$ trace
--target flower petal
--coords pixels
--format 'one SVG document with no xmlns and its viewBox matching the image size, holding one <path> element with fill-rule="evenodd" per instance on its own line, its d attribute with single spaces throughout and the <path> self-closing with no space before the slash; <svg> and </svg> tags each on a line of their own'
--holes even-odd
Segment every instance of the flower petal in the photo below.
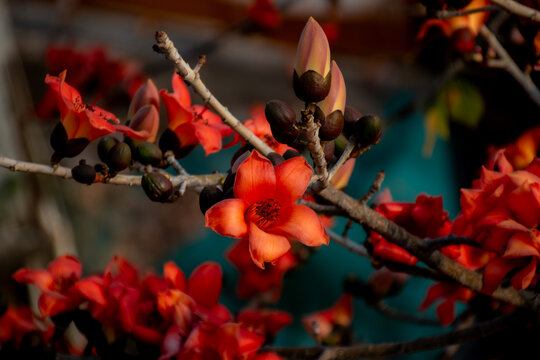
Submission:
<svg viewBox="0 0 540 360">
<path fill-rule="evenodd" d="M 189 91 L 184 81 L 180 75 L 174 72 L 172 79 L 172 84 L 174 95 L 180 104 L 188 108 L 191 104 L 191 99 Z"/>
<path fill-rule="evenodd" d="M 186 278 L 182 270 L 173 262 L 167 262 L 164 266 L 163 271 L 163 275 L 171 287 L 179 290 L 184 291 L 186 286 Z"/>
<path fill-rule="evenodd" d="M 317 214 L 311 209 L 303 205 L 294 204 L 289 208 L 281 212 L 275 224 L 267 230 L 299 241 L 308 246 L 314 246 L 327 245 L 329 241 L 329 238 Z"/>
<path fill-rule="evenodd" d="M 491 294 L 497 289 L 501 282 L 507 274 L 509 272 L 515 267 L 515 261 L 499 258 L 495 258 L 487 264 L 484 270 L 484 279 L 483 286 L 481 292 Z"/>
<path fill-rule="evenodd" d="M 195 135 L 202 147 L 204 148 L 206 155 L 216 152 L 220 150 L 222 146 L 222 136 L 219 130 L 209 126 L 197 123 L 193 123 L 192 125 L 195 131 Z"/>
<path fill-rule="evenodd" d="M 244 215 L 248 205 L 245 201 L 238 199 L 226 199 L 212 206 L 205 214 L 205 226 L 210 228 L 221 235 L 236 238 L 241 238 L 248 234 L 248 229 Z"/>
<path fill-rule="evenodd" d="M 257 151 L 253 151 L 248 158 L 241 163 L 237 171 L 234 187 L 234 193 L 235 197 L 243 200 L 249 204 L 252 204 L 262 200 L 270 198 L 274 193 L 276 186 L 276 177 L 272 163 L 267 159 L 259 154 Z"/>
<path fill-rule="evenodd" d="M 214 307 L 218 302 L 222 286 L 222 271 L 220 265 L 214 262 L 205 262 L 196 268 L 191 274 L 187 284 L 187 293 L 200 305 L 207 309 Z"/>
<path fill-rule="evenodd" d="M 62 255 L 51 262 L 48 267 L 48 270 L 54 278 L 60 278 L 69 279 L 74 277 L 78 279 L 82 273 L 82 267 L 79 260 L 75 257 L 70 255 Z"/>
<path fill-rule="evenodd" d="M 90 300 L 101 305 L 106 305 L 106 299 L 104 293 L 103 285 L 99 283 L 100 279 L 96 277 L 91 277 L 79 281 L 73 286 L 81 295 Z"/>
<path fill-rule="evenodd" d="M 311 177 L 313 174 L 313 170 L 303 156 L 297 156 L 281 163 L 275 167 L 276 183 L 276 194 L 279 198 L 279 201 L 285 203 L 285 204 L 294 202 L 303 195 L 309 184 Z"/>
<path fill-rule="evenodd" d="M 178 101 L 174 94 L 170 94 L 165 90 L 161 89 L 160 94 L 161 98 L 165 106 L 168 120 L 168 128 L 174 131 L 178 126 L 184 123 L 190 123 L 193 119 L 193 113 L 191 109 L 187 106 L 185 106 Z"/>
<path fill-rule="evenodd" d="M 260 229 L 255 224 L 251 223 L 249 225 L 249 250 L 253 261 L 259 268 L 264 269 L 264 262 L 270 262 L 275 260 L 286 253 L 290 248 L 290 244 L 286 237 L 268 233 Z"/>
<path fill-rule="evenodd" d="M 516 290 L 520 290 L 524 289 L 528 287 L 532 281 L 536 273 L 537 265 L 537 260 L 533 257 L 527 266 L 521 270 L 511 278 L 511 284 Z"/>
<path fill-rule="evenodd" d="M 19 270 L 12 276 L 17 282 L 22 283 L 31 283 L 35 285 L 39 290 L 43 291 L 51 289 L 54 283 L 54 279 L 52 275 L 48 271 L 44 270 L 36 270 L 24 268 Z"/>
</svg>

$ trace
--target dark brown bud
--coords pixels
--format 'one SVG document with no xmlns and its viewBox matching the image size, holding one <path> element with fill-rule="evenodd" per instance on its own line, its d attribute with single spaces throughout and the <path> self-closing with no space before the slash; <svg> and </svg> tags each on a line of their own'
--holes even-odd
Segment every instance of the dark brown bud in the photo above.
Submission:
<svg viewBox="0 0 540 360">
<path fill-rule="evenodd" d="M 163 156 L 162 152 L 159 147 L 155 144 L 150 142 L 143 142 L 136 147 L 134 154 L 134 159 L 145 165 L 157 166 L 162 162 Z"/>
<path fill-rule="evenodd" d="M 267 102 L 265 108 L 265 114 L 266 118 L 271 126 L 276 129 L 283 130 L 287 130 L 295 124 L 296 120 L 296 115 L 294 109 L 290 105 L 283 101 L 279 100 L 272 100 Z"/>
<path fill-rule="evenodd" d="M 236 173 L 230 173 L 228 174 L 224 181 L 223 186 L 222 184 L 223 190 L 225 192 L 230 189 L 233 189 L 235 181 Z"/>
<path fill-rule="evenodd" d="M 119 143 L 119 142 L 116 138 L 112 137 L 104 137 L 99 140 L 98 145 L 98 155 L 101 161 L 105 162 L 108 157 L 108 153 L 115 145 Z"/>
<path fill-rule="evenodd" d="M 58 122 L 50 136 L 50 141 L 51 147 L 55 150 L 51 158 L 51 163 L 55 164 L 59 162 L 62 158 L 69 157 L 74 157 L 80 154 L 86 147 L 90 141 L 85 138 L 76 138 L 68 140 L 67 133 L 62 123 Z"/>
<path fill-rule="evenodd" d="M 113 146 L 108 152 L 106 161 L 105 161 L 111 172 L 118 172 L 125 169 L 130 165 L 132 158 L 131 149 L 128 144 L 122 142 Z"/>
<path fill-rule="evenodd" d="M 212 186 L 205 186 L 202 190 L 200 194 L 199 200 L 199 204 L 201 211 L 204 215 L 208 209 L 218 202 L 223 200 L 223 192 L 218 186 L 214 185 Z"/>
<path fill-rule="evenodd" d="M 381 126 L 381 122 L 378 116 L 370 115 L 365 115 L 358 120 L 354 125 L 352 137 L 352 140 L 356 142 L 357 146 L 361 148 L 364 148 L 377 143 L 380 139 L 382 133 Z"/>
<path fill-rule="evenodd" d="M 321 101 L 327 96 L 330 90 L 331 80 L 331 72 L 329 71 L 325 78 L 318 73 L 312 70 L 308 70 L 299 76 L 294 69 L 293 74 L 293 88 L 296 96 L 303 101 L 309 103 L 313 103 Z"/>
<path fill-rule="evenodd" d="M 344 133 L 347 138 L 351 135 L 353 126 L 355 122 L 363 116 L 363 114 L 355 108 L 351 106 L 346 106 L 345 108 L 344 119 L 344 126 L 343 133 Z"/>
<path fill-rule="evenodd" d="M 294 150 L 288 149 L 290 150 L 285 151 L 285 154 L 284 152 L 283 157 L 287 160 L 296 157 L 300 156 L 302 155 L 298 152 Z"/>
<path fill-rule="evenodd" d="M 158 202 L 166 202 L 173 193 L 173 186 L 170 180 L 164 175 L 158 172 L 153 172 L 144 174 L 142 178 L 141 183 L 143 190 L 150 200 Z"/>
<path fill-rule="evenodd" d="M 272 152 L 267 155 L 267 158 L 271 161 L 274 166 L 276 166 L 285 161 L 285 158 L 277 153 L 273 152 Z"/>
<path fill-rule="evenodd" d="M 78 165 L 71 169 L 73 179 L 78 182 L 84 184 L 91 185 L 95 180 L 96 176 L 96 172 L 93 166 L 86 164 L 85 160 L 81 160 Z"/>
<path fill-rule="evenodd" d="M 326 141 L 333 140 L 338 137 L 341 133 L 343 129 L 344 125 L 344 117 L 341 110 L 337 110 L 326 116 L 324 120 L 321 122 L 321 126 L 319 130 L 319 136 L 321 140 Z"/>
<path fill-rule="evenodd" d="M 191 153 L 195 147 L 194 145 L 186 146 L 182 147 L 180 142 L 173 130 L 167 128 L 162 134 L 159 141 L 159 146 L 163 153 L 169 151 L 173 151 L 176 159 L 180 159 L 183 158 Z"/>
<path fill-rule="evenodd" d="M 323 142 L 323 149 L 325 157 L 326 162 L 329 163 L 333 159 L 335 150 L 335 146 L 334 141 Z"/>
</svg>

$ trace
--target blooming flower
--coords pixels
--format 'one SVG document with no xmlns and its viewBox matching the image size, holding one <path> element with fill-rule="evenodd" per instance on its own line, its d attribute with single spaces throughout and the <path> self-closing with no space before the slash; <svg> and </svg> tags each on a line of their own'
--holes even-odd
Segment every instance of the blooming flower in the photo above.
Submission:
<svg viewBox="0 0 540 360">
<path fill-rule="evenodd" d="M 270 339 L 276 336 L 279 331 L 284 327 L 288 326 L 292 321 L 292 317 L 289 313 L 282 311 L 270 309 L 243 309 L 237 316 L 237 321 L 251 331 Z"/>
<path fill-rule="evenodd" d="M 290 239 L 295 239 L 308 246 L 319 246 L 328 243 L 329 239 L 316 213 L 308 207 L 293 203 L 305 192 L 313 172 L 311 168 L 303 157 L 296 157 L 288 160 L 274 167 L 270 161 L 255 151 L 238 167 L 234 187 L 235 199 L 226 199 L 214 205 L 206 212 L 205 217 L 206 226 L 211 228 L 219 234 L 236 238 L 249 237 L 249 249 L 253 262 L 264 270 L 264 262 L 276 260 L 290 249 Z"/>
<path fill-rule="evenodd" d="M 193 147 L 200 143 L 207 155 L 215 152 L 221 149 L 222 145 L 222 137 L 229 135 L 232 131 L 229 127 L 223 124 L 221 118 L 207 109 L 206 107 L 198 105 L 191 105 L 191 100 L 189 92 L 183 80 L 179 75 L 175 73 L 172 78 L 173 94 L 169 94 L 164 88 L 160 92 L 161 97 L 165 105 L 168 119 L 168 129 L 174 132 L 180 144 L 181 149 Z"/>
<path fill-rule="evenodd" d="M 332 307 L 307 315 L 302 318 L 302 323 L 307 332 L 316 338 L 320 339 L 323 344 L 334 345 L 347 344 L 350 340 L 350 332 L 347 331 L 351 325 L 353 314 L 353 303 L 351 295 L 347 294 L 341 297 Z"/>
<path fill-rule="evenodd" d="M 424 300 L 420 306 L 420 310 L 423 311 L 437 301 L 443 299 L 436 308 L 436 313 L 442 326 L 446 326 L 451 324 L 454 319 L 455 309 L 455 304 L 457 301 L 466 302 L 470 301 L 475 295 L 473 291 L 460 285 L 448 283 L 437 283 L 429 288 Z"/>
</svg>

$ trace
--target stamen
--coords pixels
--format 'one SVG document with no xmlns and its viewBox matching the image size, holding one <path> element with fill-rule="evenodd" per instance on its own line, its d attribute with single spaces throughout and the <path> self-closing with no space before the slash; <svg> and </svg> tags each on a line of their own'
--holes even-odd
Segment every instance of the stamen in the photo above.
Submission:
<svg viewBox="0 0 540 360">
<path fill-rule="evenodd" d="M 279 203 L 270 198 L 266 200 L 260 201 L 248 207 L 245 214 L 246 219 L 248 222 L 252 222 L 262 229 L 266 228 L 275 222 L 279 214 L 281 206 Z"/>
</svg>

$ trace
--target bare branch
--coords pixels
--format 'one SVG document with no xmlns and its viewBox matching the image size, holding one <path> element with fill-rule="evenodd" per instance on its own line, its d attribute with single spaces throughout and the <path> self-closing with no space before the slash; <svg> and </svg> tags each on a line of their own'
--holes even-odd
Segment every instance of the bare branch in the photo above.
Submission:
<svg viewBox="0 0 540 360">
<path fill-rule="evenodd" d="M 385 172 L 383 171 L 379 171 L 375 177 L 375 178 L 370 188 L 359 201 L 359 203 L 364 204 L 366 204 L 380 189 L 384 180 L 385 176 Z"/>
<path fill-rule="evenodd" d="M 503 8 L 509 12 L 522 17 L 530 20 L 537 23 L 540 23 L 540 12 L 534 9 L 527 6 L 521 4 L 516 1 L 512 0 L 491 0 L 493 3 L 498 5 Z"/>
<path fill-rule="evenodd" d="M 341 236 L 329 229 L 326 229 L 327 234 L 328 234 L 330 239 L 354 253 L 355 253 L 364 257 L 370 258 L 371 257 L 369 253 L 366 248 L 362 245 L 355 242 L 346 237 Z"/>
<path fill-rule="evenodd" d="M 479 243 L 470 238 L 466 237 L 457 236 L 452 234 L 448 235 L 449 236 L 433 239 L 425 239 L 425 244 L 429 250 L 437 250 L 447 246 L 454 245 L 468 245 L 474 247 L 482 247 Z"/>
<path fill-rule="evenodd" d="M 329 176 L 323 148 L 322 148 L 319 136 L 319 132 L 320 124 L 315 123 L 313 115 L 308 113 L 301 115 L 307 119 L 305 126 L 305 133 L 307 138 L 309 150 L 315 166 L 315 175 L 312 179 L 314 182 L 311 187 L 313 191 L 317 192 L 329 185 Z"/>
<path fill-rule="evenodd" d="M 164 31 L 157 31 L 155 35 L 156 43 L 154 46 L 154 50 L 164 55 L 168 60 L 174 64 L 176 70 L 188 84 L 192 86 L 194 90 L 218 115 L 222 117 L 224 122 L 232 128 L 236 132 L 247 142 L 254 146 L 261 154 L 268 155 L 272 150 L 268 145 L 258 138 L 248 129 L 224 106 L 218 101 L 202 81 L 198 75 L 184 60 L 180 55 L 172 42 Z"/>
<path fill-rule="evenodd" d="M 330 170 L 328 175 L 328 179 L 331 180 L 342 165 L 349 159 L 352 152 L 354 150 L 355 144 L 349 141 L 345 149 L 340 157 Z"/>
<path fill-rule="evenodd" d="M 373 308 L 379 312 L 391 318 L 401 321 L 413 323 L 421 325 L 436 326 L 442 326 L 438 320 L 434 319 L 417 316 L 406 313 L 399 312 L 399 311 L 389 306 L 388 304 L 381 300 L 377 302 L 369 304 Z"/>
<path fill-rule="evenodd" d="M 494 4 L 466 10 L 442 10 L 438 11 L 435 13 L 435 17 L 439 19 L 446 19 L 459 16 L 467 15 L 480 12 L 487 12 L 500 9 L 501 8 L 497 5 L 492 5 Z"/>
<path fill-rule="evenodd" d="M 500 60 L 497 65 L 505 69 L 522 87 L 537 106 L 540 106 L 540 92 L 528 74 L 524 73 L 517 65 L 496 37 L 494 33 L 489 30 L 487 26 L 483 25 L 480 29 L 480 33 L 493 48 L 499 56 Z M 503 1 L 506 2 L 514 2 L 512 1 Z"/>
</svg>

